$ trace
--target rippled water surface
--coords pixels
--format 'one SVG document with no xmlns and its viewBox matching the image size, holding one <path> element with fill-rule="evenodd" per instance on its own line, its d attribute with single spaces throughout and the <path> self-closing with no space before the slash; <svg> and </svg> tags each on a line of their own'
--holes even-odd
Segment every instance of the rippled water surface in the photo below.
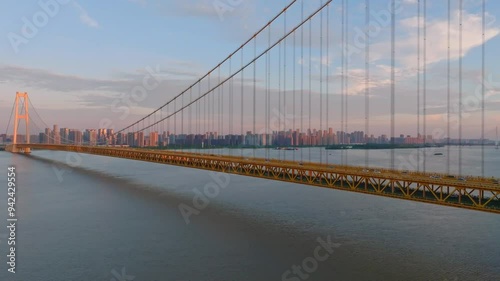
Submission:
<svg viewBox="0 0 500 281">
<path fill-rule="evenodd" d="M 0 184 L 5 186 L 0 197 L 6 198 L 7 165 L 17 166 L 18 260 L 16 275 L 7 274 L 5 227 L 0 228 L 0 247 L 1 253 L 0 280 L 123 280 L 122 273 L 136 281 L 171 280 L 282 280 L 282 274 L 315 254 L 319 238 L 325 240 L 329 237 L 336 247 L 326 260 L 317 263 L 317 269 L 303 276 L 290 274 L 290 280 L 500 280 L 500 216 L 492 214 L 300 185 L 232 175 L 214 175 L 207 171 L 128 160 L 60 152 L 37 151 L 28 156 L 0 152 Z M 206 186 L 216 186 L 224 183 L 217 196 L 209 200 L 207 207 L 190 216 L 187 224 L 178 206 L 193 206 L 194 190 L 202 190 Z M 481 175 L 481 148 L 464 148 L 463 172 L 469 174 Z M 500 176 L 500 152 L 491 148 L 485 154 L 485 176 Z M 309 158 L 309 149 L 302 151 L 255 151 L 255 156 L 294 159 Z M 341 152 L 311 149 L 311 160 L 340 164 Z M 435 156 L 431 150 L 425 160 L 428 170 L 447 172 L 447 157 Z M 389 151 L 370 151 L 371 163 L 380 166 L 390 166 Z M 413 165 L 414 150 L 397 150 L 396 166 Z M 348 151 L 349 164 L 365 165 L 365 151 Z M 6 225 L 7 205 L 5 198 L 0 203 L 0 220 Z M 457 171 L 456 148 L 452 148 L 452 172 Z M 253 156 L 254 150 L 243 151 L 246 156 Z M 240 155 L 240 149 L 226 152 Z"/>
</svg>

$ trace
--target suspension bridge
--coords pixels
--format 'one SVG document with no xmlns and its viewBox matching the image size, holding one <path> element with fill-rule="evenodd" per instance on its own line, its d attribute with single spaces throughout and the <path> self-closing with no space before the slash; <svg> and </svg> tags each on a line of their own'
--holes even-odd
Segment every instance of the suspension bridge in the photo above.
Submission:
<svg viewBox="0 0 500 281">
<path fill-rule="evenodd" d="M 476 111 L 480 114 L 474 127 L 480 128 L 481 175 L 468 175 L 463 166 L 464 120 L 465 113 L 462 105 L 466 90 L 462 81 L 462 55 L 458 56 L 460 80 L 455 97 L 452 89 L 451 66 L 453 46 L 458 45 L 458 52 L 462 54 L 463 13 L 462 0 L 457 2 L 459 38 L 453 42 L 451 35 L 454 29 L 451 17 L 452 1 L 448 1 L 448 36 L 443 43 L 448 47 L 446 87 L 447 112 L 441 137 L 429 124 L 428 82 L 426 0 L 418 1 L 417 17 L 418 49 L 412 74 L 417 81 L 414 92 L 410 96 L 415 102 L 415 138 L 398 137 L 395 132 L 406 125 L 398 123 L 398 116 L 408 110 L 408 100 L 399 100 L 398 86 L 400 67 L 397 60 L 396 30 L 397 2 L 393 0 L 388 8 L 390 40 L 388 51 L 389 70 L 383 82 L 389 85 L 382 104 L 373 100 L 372 88 L 382 77 L 373 75 L 374 62 L 372 58 L 370 29 L 373 25 L 370 1 L 365 1 L 365 16 L 364 45 L 363 50 L 349 44 L 351 31 L 349 17 L 352 13 L 349 1 L 344 0 L 334 3 L 330 0 L 307 12 L 306 1 L 292 1 L 277 15 L 243 44 L 190 86 L 147 115 L 112 134 L 106 143 L 87 142 L 49 133 L 41 133 L 46 143 L 30 143 L 30 126 L 41 132 L 48 127 L 38 113 L 26 93 L 17 92 L 13 108 L 14 124 L 13 142 L 5 147 L 8 152 L 29 154 L 34 150 L 63 151 L 129 159 L 200 169 L 394 198 L 495 213 L 500 213 L 500 186 L 497 178 L 486 176 L 485 155 L 490 147 L 485 146 L 486 122 L 485 53 L 485 5 L 482 6 L 482 76 L 481 101 Z M 445 140 L 447 166 L 441 174 L 429 169 L 432 160 L 427 153 L 417 153 L 415 163 L 402 165 L 396 157 L 394 148 L 389 151 L 390 165 L 383 167 L 370 163 L 371 152 L 365 149 L 365 165 L 350 164 L 348 151 L 340 149 L 340 159 L 333 159 L 329 153 L 312 156 L 311 146 L 348 145 L 355 143 L 385 142 L 394 147 L 401 141 L 408 141 L 420 149 L 433 148 L 438 137 Z M 385 111 L 387 118 L 385 128 L 390 134 L 386 141 L 371 135 L 375 111 Z M 280 150 L 279 157 L 271 157 L 271 150 L 266 150 L 264 156 L 257 157 L 255 148 L 277 145 L 297 150 L 290 157 Z M 454 132 L 458 141 L 457 164 L 450 158 Z M 455 130 L 452 108 L 453 100 L 458 100 L 459 106 Z M 364 68 L 353 69 L 354 60 L 364 59 Z M 348 134 L 349 127 L 364 127 L 364 132 Z M 335 40 L 340 41 L 340 52 L 331 50 Z M 353 108 L 363 108 L 363 113 L 353 117 Z M 24 137 L 18 131 L 23 120 L 26 129 Z M 157 141 L 158 133 L 167 131 L 167 137 Z M 337 7 L 340 12 L 340 19 L 331 16 Z M 331 71 L 334 61 L 340 62 L 337 71 Z M 353 81 L 364 86 L 360 89 L 353 89 Z M 149 143 L 146 148 L 144 136 L 149 134 Z M 230 154 L 223 148 L 234 148 Z M 333 126 L 340 130 L 333 134 Z M 340 33 L 333 29 L 341 26 Z"/>
</svg>

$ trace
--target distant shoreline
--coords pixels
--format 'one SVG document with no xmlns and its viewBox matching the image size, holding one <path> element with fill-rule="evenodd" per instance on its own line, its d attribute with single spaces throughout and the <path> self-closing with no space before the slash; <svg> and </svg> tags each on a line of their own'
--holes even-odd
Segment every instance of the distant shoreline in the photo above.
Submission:
<svg viewBox="0 0 500 281">
<path fill-rule="evenodd" d="M 440 144 L 431 144 L 423 145 L 417 144 L 419 145 L 405 144 L 359 144 L 349 145 L 343 144 L 341 145 L 331 145 L 324 148 L 327 150 L 332 150 L 355 149 L 413 149 L 417 148 L 436 147 L 444 147 L 444 145 Z"/>
<path fill-rule="evenodd" d="M 348 145 L 344 144 L 342 145 L 334 145 L 326 146 L 325 149 L 330 150 L 354 149 L 404 149 L 427 148 L 442 148 L 448 146 L 445 144 L 428 144 L 424 145 L 420 144 L 365 144 L 360 144 Z M 455 144 L 450 144 L 449 147 L 460 147 L 458 146 L 467 147 L 481 147 L 483 144 L 465 144 L 461 145 Z M 485 147 L 494 147 L 494 144 L 484 144 Z"/>
</svg>

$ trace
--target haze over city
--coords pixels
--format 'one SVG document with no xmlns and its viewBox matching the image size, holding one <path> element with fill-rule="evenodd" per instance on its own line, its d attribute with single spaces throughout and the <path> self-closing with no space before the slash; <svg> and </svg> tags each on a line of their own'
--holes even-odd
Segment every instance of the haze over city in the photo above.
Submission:
<svg viewBox="0 0 500 281">
<path fill-rule="evenodd" d="M 43 5 L 34 5 L 30 2 L 10 2 L 0 13 L 3 23 L 0 28 L 0 34 L 7 34 L 0 43 L 0 125 L 6 127 L 15 92 L 20 90 L 29 92 L 32 101 L 47 123 L 77 129 L 111 127 L 119 129 L 147 113 L 179 93 L 240 45 L 284 6 L 288 1 L 241 1 L 236 5 L 230 6 L 211 1 L 123 1 L 108 2 L 97 1 L 60 3 L 57 12 L 49 15 L 46 24 L 35 25 L 37 13 L 45 11 Z M 396 37 L 396 132 L 406 135 L 417 135 L 415 103 L 417 72 L 416 46 L 417 36 L 416 0 L 398 1 Z M 446 96 L 446 68 L 447 46 L 442 40 L 447 35 L 447 14 L 444 3 L 429 2 L 427 17 L 427 110 L 426 115 L 429 131 L 441 128 L 447 117 Z M 390 105 L 390 63 L 387 59 L 390 42 L 390 27 L 386 19 L 387 3 L 373 2 L 372 6 L 374 31 L 370 34 L 371 48 L 370 116 L 371 132 L 376 135 L 389 134 Z M 481 66 L 479 60 L 482 39 L 481 35 L 480 6 L 477 1 L 465 1 L 463 17 L 463 85 L 464 107 L 463 133 L 465 138 L 480 138 L 480 131 L 476 125 L 480 119 Z M 364 20 L 362 2 L 352 0 L 351 11 L 360 11 L 349 16 L 349 87 L 349 127 L 353 130 L 363 130 L 364 118 L 364 40 L 363 36 Z M 340 102 L 341 61 L 340 28 L 332 30 L 333 43 L 322 55 L 314 52 L 311 61 L 313 79 L 318 79 L 320 66 L 330 72 L 329 93 L 333 105 Z M 486 61 L 486 138 L 495 139 L 495 126 L 500 124 L 499 65 Z M 458 18 L 460 13 L 453 2 L 451 34 L 451 71 L 452 119 L 458 115 Z M 488 0 L 487 24 L 485 34 L 487 55 L 500 47 L 500 24 L 494 15 L 500 8 L 500 3 Z M 131 99 L 134 89 L 149 75 L 152 85 L 159 84 L 147 92 L 147 97 L 138 101 Z M 336 131 L 341 129 L 337 108 L 331 108 L 330 126 Z M 289 62 L 308 71 L 309 62 L 302 61 L 298 55 Z M 318 110 L 319 89 L 312 88 L 313 113 Z M 305 8 L 308 13 L 319 5 L 319 1 L 309 1 Z M 340 25 L 340 10 L 336 9 L 332 16 L 332 22 Z M 263 96 L 262 80 L 258 80 L 257 97 Z M 290 96 L 293 86 L 289 80 L 285 86 Z M 458 129 L 454 126 L 450 137 L 457 137 Z M 244 85 L 250 93 L 252 84 L 248 80 Z M 291 11 L 288 17 L 297 16 L 297 11 Z M 287 117 L 292 114 L 292 109 L 286 108 Z M 263 128 L 264 122 L 257 120 L 258 126 Z M 319 124 L 317 118 L 313 117 L 312 124 Z M 262 113 L 265 109 L 258 107 L 256 113 Z M 117 12 L 112 14 L 104 12 L 111 9 Z M 277 37 L 279 32 L 274 30 L 272 36 Z M 301 119 L 297 112 L 292 118 Z M 22 32 L 32 33 L 28 38 Z M 242 131 L 253 129 L 245 126 Z"/>
</svg>

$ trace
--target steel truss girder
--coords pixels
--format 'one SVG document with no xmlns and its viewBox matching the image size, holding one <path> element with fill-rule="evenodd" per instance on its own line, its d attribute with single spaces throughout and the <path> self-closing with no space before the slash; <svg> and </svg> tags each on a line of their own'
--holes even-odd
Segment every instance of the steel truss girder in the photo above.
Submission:
<svg viewBox="0 0 500 281">
<path fill-rule="evenodd" d="M 401 199 L 476 210 L 500 214 L 500 186 L 483 178 L 475 178 L 470 181 L 462 181 L 431 178 L 429 174 L 418 172 L 410 173 L 406 172 L 386 170 L 370 172 L 358 167 L 340 166 L 329 166 L 316 163 L 296 163 L 289 161 L 273 161 L 257 158 L 245 158 L 230 156 L 219 156 L 182 152 L 123 148 L 59 145 L 25 144 L 17 144 L 17 148 L 22 149 L 29 148 L 33 149 L 63 151 L 113 157 L 208 170 L 281 181 L 322 187 Z"/>
</svg>

